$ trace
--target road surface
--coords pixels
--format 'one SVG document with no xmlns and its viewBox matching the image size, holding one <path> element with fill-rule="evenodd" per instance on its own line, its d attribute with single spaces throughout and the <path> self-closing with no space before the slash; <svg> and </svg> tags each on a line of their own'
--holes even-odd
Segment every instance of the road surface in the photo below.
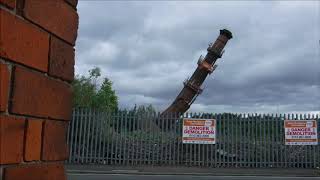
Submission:
<svg viewBox="0 0 320 180">
<path fill-rule="evenodd" d="M 320 177 L 277 177 L 271 176 L 273 177 L 263 176 L 201 176 L 179 175 L 142 175 L 122 174 L 69 174 L 68 176 L 68 180 L 151 180 L 180 180 L 178 179 L 187 180 L 320 180 Z"/>
</svg>

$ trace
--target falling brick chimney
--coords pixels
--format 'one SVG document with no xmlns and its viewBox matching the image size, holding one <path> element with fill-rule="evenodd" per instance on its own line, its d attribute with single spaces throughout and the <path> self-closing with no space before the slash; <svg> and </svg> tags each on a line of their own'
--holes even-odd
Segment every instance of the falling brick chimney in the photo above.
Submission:
<svg viewBox="0 0 320 180">
<path fill-rule="evenodd" d="M 207 76 L 213 72 L 217 66 L 215 64 L 218 58 L 221 58 L 224 51 L 223 50 L 228 41 L 228 40 L 232 38 L 232 33 L 225 29 L 220 30 L 220 34 L 216 41 L 207 48 L 208 54 L 203 58 L 201 55 L 198 61 L 198 65 L 195 71 L 191 77 L 184 82 L 184 87 L 173 102 L 161 115 L 162 117 L 169 113 L 183 113 L 187 111 L 200 93 L 202 92 L 201 86 Z"/>
<path fill-rule="evenodd" d="M 66 135 L 72 111 L 72 93 L 71 82 L 74 76 L 74 48 L 78 27 L 77 0 L 0 0 L 0 117 L 0 179 L 9 180 L 66 180 L 64 168 L 64 162 L 68 157 L 68 148 L 66 142 Z"/>
</svg>

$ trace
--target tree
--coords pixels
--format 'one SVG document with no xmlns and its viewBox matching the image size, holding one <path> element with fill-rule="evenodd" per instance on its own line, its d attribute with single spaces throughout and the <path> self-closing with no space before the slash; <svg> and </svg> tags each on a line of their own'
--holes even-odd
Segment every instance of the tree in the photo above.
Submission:
<svg viewBox="0 0 320 180">
<path fill-rule="evenodd" d="M 118 108 L 118 99 L 116 95 L 114 90 L 112 88 L 112 83 L 108 78 L 104 78 L 104 80 L 100 88 L 97 93 L 97 103 L 102 109 L 106 109 L 110 111 L 116 111 Z"/>
<path fill-rule="evenodd" d="M 77 75 L 72 83 L 74 91 L 73 106 L 77 107 L 98 108 L 99 109 L 111 111 L 116 111 L 118 108 L 118 98 L 115 92 L 112 87 L 112 82 L 108 78 L 104 78 L 101 86 L 97 83 L 101 75 L 101 70 L 97 66 L 89 71 L 89 76 L 87 77 L 83 75 L 81 76 Z"/>
</svg>

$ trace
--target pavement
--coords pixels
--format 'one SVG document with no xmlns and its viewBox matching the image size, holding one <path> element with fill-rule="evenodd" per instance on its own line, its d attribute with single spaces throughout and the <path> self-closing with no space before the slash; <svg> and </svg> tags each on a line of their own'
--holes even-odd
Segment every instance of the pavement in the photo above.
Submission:
<svg viewBox="0 0 320 180">
<path fill-rule="evenodd" d="M 252 176 L 271 177 L 269 176 L 278 177 L 313 177 L 320 178 L 320 169 L 314 169 L 292 168 L 217 168 L 177 167 L 157 167 L 159 166 L 151 167 L 133 167 L 117 166 L 95 165 L 66 165 L 66 169 L 68 174 L 72 174 L 72 176 L 78 176 L 80 177 L 89 175 L 106 176 L 112 176 L 119 177 L 116 175 L 126 175 L 131 176 L 135 175 L 137 176 L 141 175 L 148 176 L 148 175 L 155 176 L 185 176 L 189 177 L 200 176 L 205 176 L 209 177 L 216 176 L 218 179 L 218 176 Z"/>
<path fill-rule="evenodd" d="M 149 179 L 156 180 L 180 180 L 178 179 L 187 180 L 195 180 L 193 179 L 200 180 L 319 180 L 320 178 L 320 177 L 287 177 L 265 176 L 204 176 L 182 175 L 143 175 L 123 174 L 69 174 L 68 176 L 68 180 L 151 180 Z"/>
</svg>

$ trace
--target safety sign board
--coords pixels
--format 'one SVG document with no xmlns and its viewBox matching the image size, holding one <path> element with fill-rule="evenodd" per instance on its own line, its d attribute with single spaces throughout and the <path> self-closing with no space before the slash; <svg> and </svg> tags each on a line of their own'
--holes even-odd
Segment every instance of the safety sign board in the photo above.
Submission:
<svg viewBox="0 0 320 180">
<path fill-rule="evenodd" d="M 285 135 L 285 145 L 316 145 L 318 144 L 317 131 L 317 121 L 313 120 L 286 120 L 284 121 Z"/>
<path fill-rule="evenodd" d="M 216 120 L 214 119 L 200 119 L 186 118 L 184 119 L 183 120 L 183 138 L 182 136 L 183 143 L 190 144 L 215 144 L 216 142 Z"/>
</svg>

